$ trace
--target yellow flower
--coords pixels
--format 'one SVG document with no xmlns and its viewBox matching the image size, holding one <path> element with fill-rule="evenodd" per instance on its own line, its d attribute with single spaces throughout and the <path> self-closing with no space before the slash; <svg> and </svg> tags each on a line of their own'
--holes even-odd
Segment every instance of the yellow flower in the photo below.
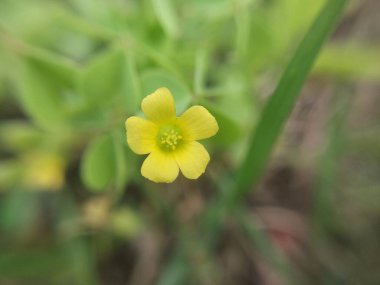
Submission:
<svg viewBox="0 0 380 285">
<path fill-rule="evenodd" d="M 176 117 L 175 105 L 171 92 L 166 88 L 160 88 L 143 99 L 141 107 L 147 119 L 134 116 L 127 119 L 125 123 L 127 134 L 127 141 L 131 149 L 138 154 L 150 154 L 143 163 L 141 170 L 142 175 L 152 181 L 169 183 L 174 181 L 178 175 L 180 169 L 184 176 L 190 179 L 197 179 L 205 170 L 210 159 L 209 155 L 205 148 L 195 140 L 205 139 L 215 135 L 218 131 L 218 125 L 214 117 L 203 106 L 194 106 L 185 111 L 180 117 Z"/>
</svg>

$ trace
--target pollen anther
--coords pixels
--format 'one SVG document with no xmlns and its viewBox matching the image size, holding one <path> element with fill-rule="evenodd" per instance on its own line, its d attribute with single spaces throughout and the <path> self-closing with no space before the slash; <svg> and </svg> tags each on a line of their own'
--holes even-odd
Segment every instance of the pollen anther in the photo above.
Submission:
<svg viewBox="0 0 380 285">
<path fill-rule="evenodd" d="M 162 150 L 169 151 L 173 151 L 181 144 L 182 140 L 181 130 L 176 126 L 168 125 L 161 127 L 161 129 L 158 134 L 157 139 L 158 142 L 160 142 L 159 145 Z"/>
</svg>

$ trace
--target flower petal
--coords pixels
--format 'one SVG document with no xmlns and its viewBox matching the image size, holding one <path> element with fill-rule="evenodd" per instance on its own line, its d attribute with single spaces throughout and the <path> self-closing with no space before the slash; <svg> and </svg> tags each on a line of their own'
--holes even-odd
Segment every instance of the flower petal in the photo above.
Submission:
<svg viewBox="0 0 380 285">
<path fill-rule="evenodd" d="M 145 154 L 149 153 L 154 149 L 156 141 L 156 137 L 158 132 L 158 126 L 150 121 L 134 116 L 127 119 L 125 123 L 127 134 L 127 140 L 128 144 L 133 151 L 138 154 Z"/>
<path fill-rule="evenodd" d="M 179 169 L 177 164 L 175 158 L 172 153 L 164 152 L 156 148 L 144 161 L 141 170 L 141 174 L 148 179 L 152 181 L 158 183 L 160 182 L 171 183 L 178 177 Z"/>
<path fill-rule="evenodd" d="M 168 89 L 163 87 L 158 89 L 153 93 L 145 97 L 142 102 L 142 110 L 148 119 L 152 120 L 152 121 L 160 123 L 165 122 L 172 120 L 176 117 L 174 101 L 173 97 L 171 93 Z"/>
<path fill-rule="evenodd" d="M 184 176 L 190 179 L 197 179 L 203 173 L 204 173 L 210 159 L 210 157 L 206 149 L 199 142 L 193 141 L 185 144 L 179 149 L 175 151 L 176 160 Z"/>
<path fill-rule="evenodd" d="M 219 129 L 216 119 L 202 106 L 193 106 L 184 112 L 179 118 L 180 123 L 186 132 L 186 140 L 197 140 L 209 138 L 217 133 Z"/>
</svg>

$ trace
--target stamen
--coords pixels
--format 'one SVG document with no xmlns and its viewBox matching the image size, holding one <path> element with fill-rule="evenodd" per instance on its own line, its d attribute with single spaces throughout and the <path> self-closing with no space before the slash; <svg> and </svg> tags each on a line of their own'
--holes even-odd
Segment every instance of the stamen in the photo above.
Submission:
<svg viewBox="0 0 380 285">
<path fill-rule="evenodd" d="M 173 151 L 181 144 L 182 140 L 181 130 L 176 126 L 167 125 L 162 127 L 161 128 L 161 129 L 157 136 L 157 141 L 161 149 L 167 151 Z"/>
</svg>

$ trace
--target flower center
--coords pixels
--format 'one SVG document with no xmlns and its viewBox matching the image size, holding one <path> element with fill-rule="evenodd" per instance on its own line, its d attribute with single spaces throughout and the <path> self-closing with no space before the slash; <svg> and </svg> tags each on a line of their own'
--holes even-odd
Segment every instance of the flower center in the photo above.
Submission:
<svg viewBox="0 0 380 285">
<path fill-rule="evenodd" d="M 157 136 L 157 141 L 160 148 L 165 151 L 173 151 L 181 144 L 183 137 L 182 137 L 180 129 L 178 127 L 170 125 L 162 126 Z"/>
</svg>

